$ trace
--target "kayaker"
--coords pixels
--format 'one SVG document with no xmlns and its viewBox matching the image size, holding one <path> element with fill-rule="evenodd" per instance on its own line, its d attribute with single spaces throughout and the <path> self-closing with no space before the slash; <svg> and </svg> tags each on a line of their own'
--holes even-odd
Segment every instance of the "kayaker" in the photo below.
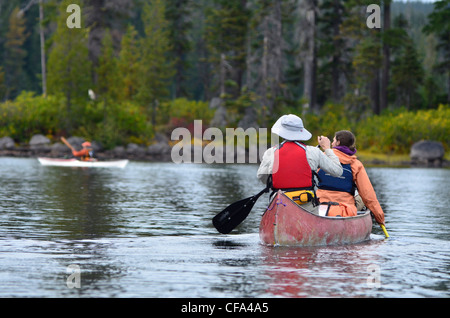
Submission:
<svg viewBox="0 0 450 318">
<path fill-rule="evenodd" d="M 82 149 L 78 151 L 72 148 L 72 154 L 76 157 L 80 157 L 82 161 L 86 161 L 90 160 L 93 154 L 93 150 L 90 142 L 88 141 L 82 143 Z"/>
<path fill-rule="evenodd" d="M 295 193 L 298 195 L 290 197 L 295 201 L 302 204 L 302 207 L 311 212 L 318 213 L 318 206 L 314 197 L 314 173 L 320 168 L 334 176 L 340 176 L 343 171 L 338 158 L 331 148 L 329 138 L 321 136 L 318 139 L 319 145 L 324 149 L 323 153 L 319 148 L 305 145 L 302 141 L 307 141 L 312 137 L 311 133 L 305 129 L 301 118 L 290 113 L 279 118 L 270 130 L 285 140 L 282 143 L 265 151 L 261 163 L 257 172 L 257 178 L 265 184 L 269 184 L 270 188 L 275 191 L 279 189 L 287 193 Z"/>
<path fill-rule="evenodd" d="M 339 216 L 344 217 L 357 215 L 357 211 L 361 209 L 365 205 L 373 214 L 377 222 L 384 225 L 384 213 L 378 201 L 374 190 L 369 178 L 363 165 L 356 157 L 356 139 L 353 133 L 347 130 L 343 130 L 335 133 L 332 144 L 333 150 L 335 154 L 339 159 L 344 171 L 341 177 L 332 176 L 321 170 L 318 171 L 320 181 L 318 186 L 317 195 L 322 205 L 328 205 L 327 210 L 327 216 Z M 355 197 L 356 189 L 358 193 Z M 326 202 L 335 202 L 330 204 Z"/>
</svg>

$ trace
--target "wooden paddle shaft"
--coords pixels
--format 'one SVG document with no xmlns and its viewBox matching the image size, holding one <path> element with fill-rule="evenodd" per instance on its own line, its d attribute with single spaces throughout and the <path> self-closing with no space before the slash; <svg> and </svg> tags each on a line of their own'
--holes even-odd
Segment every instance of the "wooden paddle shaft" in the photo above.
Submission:
<svg viewBox="0 0 450 318">
<path fill-rule="evenodd" d="M 67 140 L 63 137 L 61 137 L 61 139 L 71 150 L 75 150 L 74 149 Z"/>
</svg>

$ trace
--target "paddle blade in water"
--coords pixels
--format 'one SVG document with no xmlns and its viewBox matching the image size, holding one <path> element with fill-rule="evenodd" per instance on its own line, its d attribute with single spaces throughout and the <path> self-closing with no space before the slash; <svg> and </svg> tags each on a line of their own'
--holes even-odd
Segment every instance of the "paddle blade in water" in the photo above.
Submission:
<svg viewBox="0 0 450 318">
<path fill-rule="evenodd" d="M 238 201 L 230 205 L 221 212 L 214 217 L 212 221 L 214 226 L 219 232 L 223 234 L 227 234 L 231 232 L 235 228 L 247 217 L 255 203 L 257 199 L 256 196 L 254 196 Z"/>
</svg>

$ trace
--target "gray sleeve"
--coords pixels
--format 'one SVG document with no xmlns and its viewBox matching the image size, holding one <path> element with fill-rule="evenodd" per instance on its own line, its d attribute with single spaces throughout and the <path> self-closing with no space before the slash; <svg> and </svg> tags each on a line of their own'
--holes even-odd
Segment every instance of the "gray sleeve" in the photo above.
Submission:
<svg viewBox="0 0 450 318">
<path fill-rule="evenodd" d="M 334 153 L 332 149 L 328 149 L 323 152 L 317 147 L 307 146 L 306 151 L 307 158 L 310 165 L 311 169 L 315 171 L 320 168 L 324 170 L 333 176 L 337 177 L 342 175 L 343 169 L 340 163 L 339 159 Z"/>
</svg>

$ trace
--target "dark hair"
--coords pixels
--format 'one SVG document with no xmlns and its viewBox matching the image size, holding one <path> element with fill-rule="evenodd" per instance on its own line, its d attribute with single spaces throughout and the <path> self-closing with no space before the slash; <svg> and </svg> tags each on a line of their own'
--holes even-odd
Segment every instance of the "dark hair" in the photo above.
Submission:
<svg viewBox="0 0 450 318">
<path fill-rule="evenodd" d="M 335 133 L 336 140 L 339 141 L 341 146 L 347 146 L 350 150 L 354 151 L 356 147 L 356 139 L 353 133 L 347 130 L 342 130 Z"/>
</svg>

